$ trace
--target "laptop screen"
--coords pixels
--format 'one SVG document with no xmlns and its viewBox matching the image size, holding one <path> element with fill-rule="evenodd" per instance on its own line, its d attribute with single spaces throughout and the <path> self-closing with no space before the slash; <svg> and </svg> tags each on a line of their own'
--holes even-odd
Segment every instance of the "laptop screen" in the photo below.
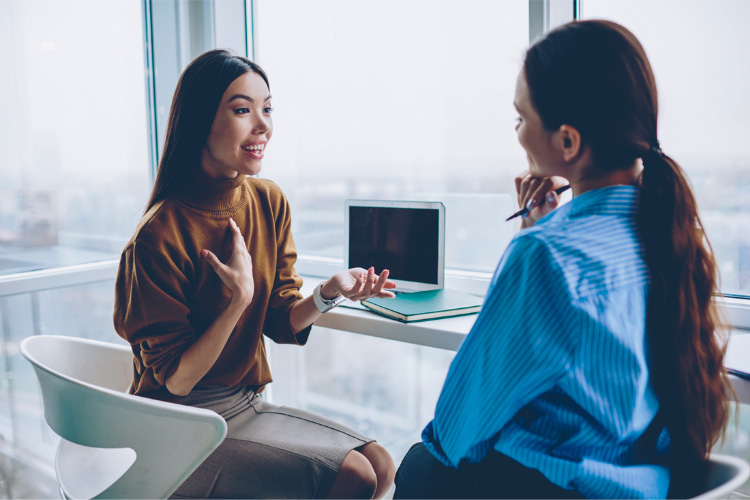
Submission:
<svg viewBox="0 0 750 500">
<path fill-rule="evenodd" d="M 377 273 L 384 269 L 390 269 L 390 279 L 396 282 L 398 287 L 415 290 L 442 288 L 443 283 L 444 209 L 441 203 L 427 202 L 384 202 L 389 206 L 367 206 L 367 202 L 360 202 L 349 200 L 347 204 L 348 214 L 348 267 L 362 267 L 366 269 L 374 265 Z"/>
</svg>

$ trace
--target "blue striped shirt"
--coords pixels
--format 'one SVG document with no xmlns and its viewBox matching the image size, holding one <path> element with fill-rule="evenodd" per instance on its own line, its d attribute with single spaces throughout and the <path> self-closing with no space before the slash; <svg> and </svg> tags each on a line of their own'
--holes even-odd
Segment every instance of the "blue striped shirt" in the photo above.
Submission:
<svg viewBox="0 0 750 500">
<path fill-rule="evenodd" d="M 551 482 L 591 498 L 665 498 L 669 484 L 669 469 L 662 465 L 669 446 L 668 432 L 655 425 L 656 432 L 644 434 L 660 408 L 650 382 L 645 324 L 648 273 L 637 231 L 638 188 L 615 186 L 585 192 L 514 237 L 498 266 L 479 316 L 452 363 L 433 418 L 421 435 L 428 450 L 446 465 L 457 467 L 460 462 L 479 463 L 492 448 L 545 475 Z"/>
</svg>

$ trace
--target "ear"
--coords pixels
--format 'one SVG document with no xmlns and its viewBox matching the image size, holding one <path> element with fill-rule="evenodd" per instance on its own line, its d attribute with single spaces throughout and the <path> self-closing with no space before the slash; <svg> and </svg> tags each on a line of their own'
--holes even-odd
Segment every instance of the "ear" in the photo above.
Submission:
<svg viewBox="0 0 750 500">
<path fill-rule="evenodd" d="M 581 134 L 576 128 L 566 124 L 561 125 L 556 134 L 557 136 L 558 147 L 560 148 L 562 155 L 564 161 L 568 162 L 574 159 L 578 156 L 582 149 Z"/>
</svg>

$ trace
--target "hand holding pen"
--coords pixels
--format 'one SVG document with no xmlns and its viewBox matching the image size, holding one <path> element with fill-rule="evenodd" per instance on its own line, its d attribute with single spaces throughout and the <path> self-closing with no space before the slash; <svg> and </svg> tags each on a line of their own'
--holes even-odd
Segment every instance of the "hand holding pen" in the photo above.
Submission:
<svg viewBox="0 0 750 500">
<path fill-rule="evenodd" d="M 505 220 L 508 221 L 516 217 L 520 216 L 524 216 L 531 210 L 536 206 L 540 207 L 545 204 L 545 198 L 551 198 L 551 192 L 537 204 L 535 199 L 530 199 L 525 207 L 512 215 Z M 570 185 L 565 185 L 554 190 L 554 194 L 555 193 L 559 195 L 561 194 L 570 188 Z M 554 199 L 553 199 L 548 200 L 553 203 Z"/>
<path fill-rule="evenodd" d="M 556 208 L 559 203 L 559 195 L 570 188 L 568 181 L 561 177 L 548 177 L 544 178 L 531 176 L 527 171 L 515 178 L 519 206 L 525 207 L 505 220 L 510 220 L 519 216 L 524 216 L 522 227 L 528 227 L 533 226 L 535 222 L 543 217 Z"/>
</svg>

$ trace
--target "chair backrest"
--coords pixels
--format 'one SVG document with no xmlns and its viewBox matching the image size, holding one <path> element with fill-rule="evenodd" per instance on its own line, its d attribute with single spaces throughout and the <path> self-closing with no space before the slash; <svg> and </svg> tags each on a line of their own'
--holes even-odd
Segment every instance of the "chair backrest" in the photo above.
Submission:
<svg viewBox="0 0 750 500">
<path fill-rule="evenodd" d="M 132 354 L 127 346 L 70 337 L 41 335 L 23 339 L 20 352 L 33 365 L 42 391 L 45 419 L 52 430 L 65 440 L 80 446 L 67 446 L 63 442 L 58 450 L 57 461 L 77 454 L 76 463 L 91 463 L 80 456 L 89 446 L 93 455 L 100 448 L 129 448 L 136 453 L 135 462 L 113 483 L 90 495 L 105 498 L 167 498 L 226 437 L 226 424 L 220 416 L 209 410 L 162 402 L 125 393 L 132 379 Z M 62 488 L 91 492 L 91 488 L 81 488 L 79 484 L 86 475 L 78 475 L 68 481 L 59 472 L 74 470 L 70 466 L 62 467 L 57 463 L 58 478 Z M 107 467 L 105 455 L 99 454 L 95 460 L 99 473 Z M 122 458 L 113 453 L 112 467 L 121 467 Z"/>
<path fill-rule="evenodd" d="M 711 498 L 728 498 L 731 493 L 745 483 L 750 475 L 750 465 L 744 460 L 737 457 L 715 453 L 711 453 L 707 464 L 708 468 L 703 487 L 701 492 L 692 498 L 706 499 Z M 746 404 L 750 403 L 750 382 L 749 380 L 729 374 L 729 380 L 736 395 L 738 403 Z"/>
<path fill-rule="evenodd" d="M 41 335 L 29 338 L 25 343 L 25 356 L 33 358 L 39 365 L 70 379 L 122 392 L 127 391 L 133 379 L 133 354 L 129 346 L 69 337 Z"/>
<path fill-rule="evenodd" d="M 750 465 L 742 459 L 731 456 L 716 454 L 711 454 L 709 459 L 708 466 L 709 467 L 703 492 L 692 498 L 701 499 L 706 499 L 729 498 L 731 493 L 745 483 L 750 475 Z"/>
</svg>

